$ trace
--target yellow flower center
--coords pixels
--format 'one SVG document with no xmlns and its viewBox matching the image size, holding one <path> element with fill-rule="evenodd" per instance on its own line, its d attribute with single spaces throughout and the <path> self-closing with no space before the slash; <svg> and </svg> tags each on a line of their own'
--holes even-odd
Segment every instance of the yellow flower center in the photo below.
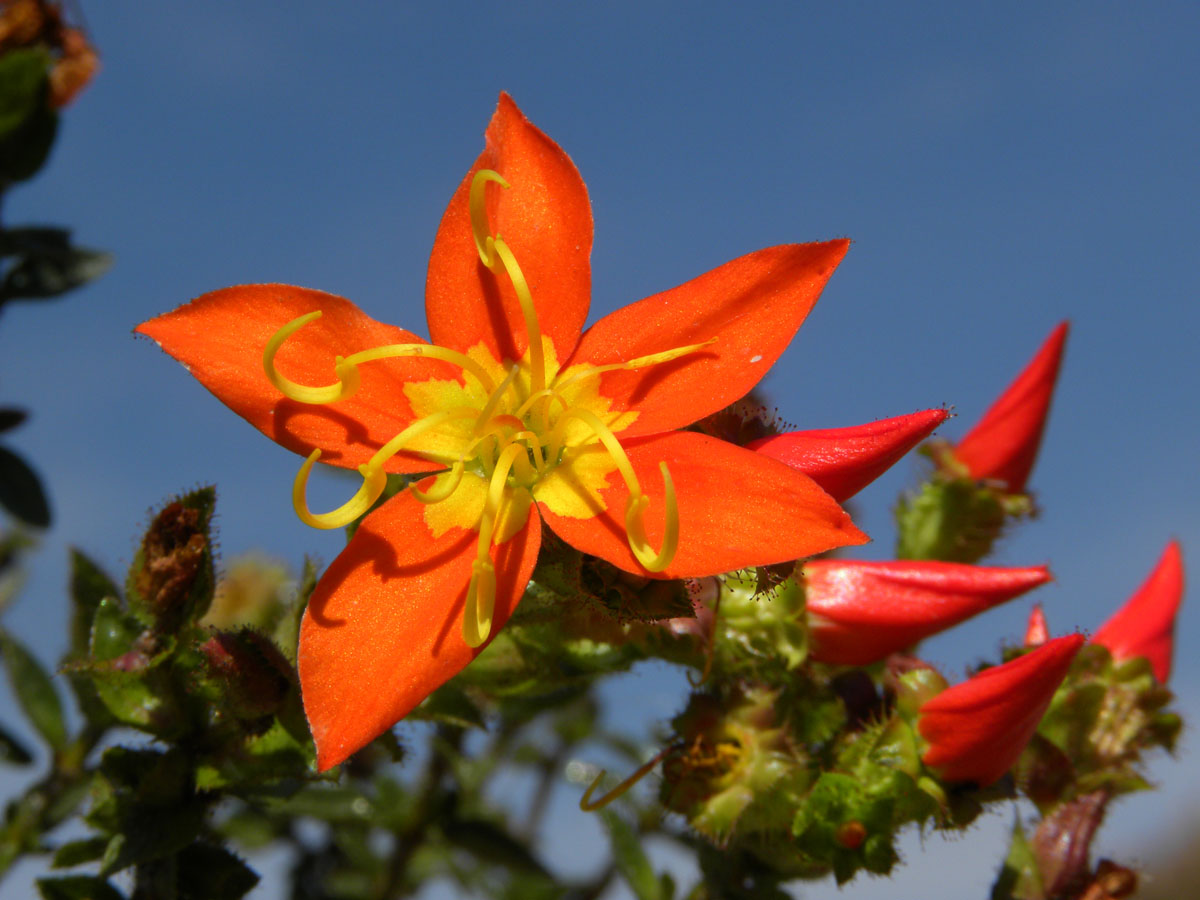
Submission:
<svg viewBox="0 0 1200 900">
<path fill-rule="evenodd" d="M 529 287 L 510 248 L 498 234 L 490 235 L 484 202 L 487 182 L 509 185 L 493 170 L 479 170 L 470 186 L 469 207 L 473 236 L 481 260 L 492 272 L 504 271 L 521 305 L 529 347 L 521 361 L 499 363 L 481 343 L 466 353 L 430 344 L 385 345 L 335 360 L 336 384 L 319 387 L 300 385 L 284 377 L 274 365 L 281 344 L 302 327 L 322 315 L 318 309 L 294 320 L 279 330 L 264 347 L 263 364 L 268 378 L 288 399 L 308 404 L 330 404 L 349 398 L 360 388 L 359 364 L 390 358 L 423 357 L 449 362 L 462 370 L 463 380 L 408 383 L 405 391 L 418 418 L 385 444 L 358 470 L 364 481 L 348 502 L 328 513 L 311 513 L 306 502 L 307 477 L 322 451 L 315 449 L 302 465 L 293 484 L 293 504 L 300 519 L 314 528 L 340 528 L 361 517 L 379 499 L 386 485 L 385 463 L 402 451 L 415 452 L 443 469 L 426 491 L 409 485 L 413 498 L 428 506 L 426 519 L 437 535 L 452 525 L 466 525 L 479 533 L 463 619 L 463 638 L 469 646 L 480 646 L 490 634 L 497 581 L 489 548 L 507 541 L 525 524 L 535 492 L 566 515 L 589 517 L 604 509 L 596 490 L 614 468 L 630 491 L 625 510 L 625 533 L 633 555 L 648 572 L 660 572 L 670 564 L 678 545 L 679 518 L 673 484 L 666 463 L 660 463 L 666 508 L 662 548 L 656 552 L 647 539 L 644 516 L 649 503 L 631 463 L 614 432 L 629 425 L 637 413 L 610 414 L 608 401 L 598 394 L 598 378 L 604 372 L 645 368 L 697 352 L 712 341 L 601 366 L 579 365 L 561 371 L 552 341 L 543 338 Z M 432 515 L 434 506 L 464 495 L 482 493 L 482 512 L 463 522 L 460 514 Z M 574 493 L 592 501 L 581 510 L 563 495 Z"/>
</svg>

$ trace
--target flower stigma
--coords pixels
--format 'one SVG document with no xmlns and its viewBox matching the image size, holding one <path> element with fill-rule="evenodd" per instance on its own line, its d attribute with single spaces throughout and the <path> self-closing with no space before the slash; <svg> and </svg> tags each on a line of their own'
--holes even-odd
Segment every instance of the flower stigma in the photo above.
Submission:
<svg viewBox="0 0 1200 900">
<path fill-rule="evenodd" d="M 460 368 L 461 380 L 420 382 L 404 388 L 417 418 L 377 450 L 358 470 L 364 481 L 349 500 L 330 512 L 314 513 L 308 508 L 306 490 L 309 473 L 322 452 L 315 448 L 302 465 L 293 483 L 293 505 L 300 520 L 315 528 L 342 528 L 370 511 L 387 484 L 386 464 L 403 450 L 429 461 L 433 482 L 421 477 L 406 488 L 427 510 L 426 518 L 436 535 L 443 529 L 433 526 L 432 510 L 482 501 L 482 510 L 465 521 L 455 511 L 446 520 L 479 533 L 462 619 L 463 640 L 471 647 L 481 646 L 491 634 L 497 574 L 489 551 L 514 536 L 525 524 L 539 484 L 545 488 L 548 476 L 566 477 L 578 494 L 595 495 L 596 484 L 586 483 L 577 464 L 601 453 L 600 486 L 607 484 L 606 473 L 616 470 L 628 489 L 624 520 L 628 545 L 637 562 L 648 572 L 661 572 L 671 564 L 679 545 L 679 517 L 674 485 L 665 461 L 659 463 L 666 512 L 662 545 L 656 551 L 647 537 L 644 518 L 650 502 L 616 433 L 633 421 L 636 411 L 613 412 L 598 391 L 598 376 L 610 371 L 631 371 L 665 363 L 703 350 L 715 340 L 674 348 L 619 363 L 573 365 L 561 371 L 553 342 L 542 334 L 530 289 L 513 252 L 499 234 L 490 232 L 485 203 L 487 183 L 494 182 L 506 190 L 510 185 L 494 170 L 478 170 L 470 184 L 468 205 L 474 243 L 480 259 L 489 270 L 508 279 L 519 302 L 529 346 L 521 360 L 498 362 L 482 342 L 465 353 L 426 343 L 385 345 L 334 359 L 336 383 L 318 387 L 297 384 L 280 373 L 274 361 L 280 349 L 293 334 L 322 315 L 317 309 L 286 324 L 265 343 L 262 361 L 267 378 L 287 398 L 304 404 L 325 405 L 348 399 L 360 388 L 360 364 L 391 358 L 429 358 Z M 595 508 L 569 515 L 596 516 Z"/>
</svg>

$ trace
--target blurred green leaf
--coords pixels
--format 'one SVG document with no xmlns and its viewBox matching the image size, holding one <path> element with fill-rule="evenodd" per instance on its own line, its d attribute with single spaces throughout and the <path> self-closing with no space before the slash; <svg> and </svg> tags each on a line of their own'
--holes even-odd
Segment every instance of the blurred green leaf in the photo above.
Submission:
<svg viewBox="0 0 1200 900">
<path fill-rule="evenodd" d="M 14 408 L 2 408 L 0 411 L 0 433 L 8 431 L 18 426 L 27 419 L 27 414 L 22 410 Z"/>
<path fill-rule="evenodd" d="M 638 900 L 667 900 L 663 883 L 656 877 L 652 866 L 642 846 L 638 833 L 615 812 L 604 810 L 599 814 L 608 830 L 615 864 Z"/>
<path fill-rule="evenodd" d="M 442 686 L 428 696 L 416 710 L 409 714 L 409 719 L 430 721 L 462 728 L 486 728 L 484 714 L 459 686 L 452 682 Z"/>
<path fill-rule="evenodd" d="M 118 587 L 96 564 L 80 551 L 72 548 L 70 552 L 70 591 L 73 603 L 69 654 L 73 659 L 88 655 L 93 625 L 99 605 L 106 598 L 119 598 Z"/>
<path fill-rule="evenodd" d="M 202 843 L 196 843 L 187 847 L 179 854 L 177 862 L 177 900 L 236 900 L 248 893 L 257 885 L 260 877 L 235 855 L 220 847 Z"/>
<path fill-rule="evenodd" d="M 112 267 L 113 257 L 108 253 L 78 246 L 70 246 L 60 249 L 47 248 L 29 251 L 7 271 L 0 287 L 0 303 L 12 300 L 46 299 L 62 295 L 102 276 Z"/>
<path fill-rule="evenodd" d="M 48 103 L 50 55 L 42 49 L 19 48 L 6 51 L 0 58 L 0 183 L 28 179 L 40 169 L 51 149 L 56 133 L 58 116 Z"/>
<path fill-rule="evenodd" d="M 46 528 L 50 523 L 51 517 L 48 502 L 37 474 L 18 455 L 0 445 L 0 504 L 21 521 L 38 528 Z"/>
<path fill-rule="evenodd" d="M 456 818 L 443 823 L 443 834 L 449 842 L 467 851 L 480 861 L 527 873 L 537 873 L 550 877 L 547 871 L 526 846 L 497 825 L 485 820 Z"/>
<path fill-rule="evenodd" d="M 16 765 L 25 765 L 31 762 L 33 758 L 31 752 L 10 732 L 0 725 L 0 762 Z"/>
<path fill-rule="evenodd" d="M 43 900 L 124 900 L 124 896 L 105 879 L 95 876 L 80 875 L 55 878 L 38 879 L 36 885 Z"/>
<path fill-rule="evenodd" d="M 109 840 L 103 837 L 94 837 L 69 842 L 58 848 L 54 855 L 52 863 L 52 868 L 68 868 L 96 861 L 102 858 Z"/>
<path fill-rule="evenodd" d="M 7 632 L 0 629 L 0 650 L 9 679 L 19 703 L 36 729 L 52 749 L 61 750 L 66 746 L 67 736 L 61 701 L 48 673 L 37 660 L 24 646 Z"/>
</svg>

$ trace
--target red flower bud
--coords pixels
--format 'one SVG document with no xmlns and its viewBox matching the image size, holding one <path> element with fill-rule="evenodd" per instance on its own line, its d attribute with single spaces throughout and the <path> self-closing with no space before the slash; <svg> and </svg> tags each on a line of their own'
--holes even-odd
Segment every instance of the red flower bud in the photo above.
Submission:
<svg viewBox="0 0 1200 900">
<path fill-rule="evenodd" d="M 848 499 L 877 478 L 941 424 L 949 415 L 946 410 L 933 409 L 852 427 L 792 432 L 762 438 L 746 444 L 749 448 L 794 467 L 810 477 L 833 498 L 840 502 Z"/>
<path fill-rule="evenodd" d="M 868 562 L 827 559 L 804 563 L 811 658 L 826 663 L 860 665 L 874 662 L 1049 581 L 1051 576 L 1045 566 L 1018 568 L 983 567 L 956 563 L 918 560 Z"/>
<path fill-rule="evenodd" d="M 970 781 L 985 786 L 995 782 L 1011 768 L 1032 736 L 1085 638 L 1077 633 L 1052 640 L 1038 648 L 1005 664 L 986 669 L 923 704 L 918 716 L 918 731 L 930 745 L 922 757 L 923 762 L 947 781 Z"/>
<path fill-rule="evenodd" d="M 960 442 L 954 450 L 954 455 L 967 469 L 973 479 L 1002 481 L 1011 493 L 1023 492 L 1034 463 L 1048 414 L 1068 332 L 1068 323 L 1063 321 L 1049 336 L 1032 360 L 995 402 L 980 421 Z"/>
<path fill-rule="evenodd" d="M 1048 625 L 1041 604 L 1035 603 L 1029 617 L 1024 642 L 1024 647 L 1035 647 L 1046 643 L 1049 639 Z"/>
<path fill-rule="evenodd" d="M 1183 594 L 1183 569 L 1179 541 L 1172 540 L 1167 546 L 1155 568 L 1134 595 L 1093 635 L 1092 642 L 1107 647 L 1116 662 L 1140 656 L 1148 657 L 1157 680 L 1164 685 L 1168 680 L 1171 668 L 1175 618 Z"/>
</svg>

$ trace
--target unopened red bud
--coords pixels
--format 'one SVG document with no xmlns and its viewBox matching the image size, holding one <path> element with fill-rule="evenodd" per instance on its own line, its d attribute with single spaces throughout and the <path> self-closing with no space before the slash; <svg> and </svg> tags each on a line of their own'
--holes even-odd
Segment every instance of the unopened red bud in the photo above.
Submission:
<svg viewBox="0 0 1200 900">
<path fill-rule="evenodd" d="M 835 831 L 834 836 L 836 842 L 845 849 L 856 850 L 862 845 L 867 836 L 867 828 L 860 822 L 852 820 L 839 825 Z"/>
<path fill-rule="evenodd" d="M 1171 670 L 1175 619 L 1183 595 L 1183 572 L 1181 548 L 1178 542 L 1173 540 L 1167 546 L 1154 569 L 1138 590 L 1093 636 L 1092 642 L 1107 647 L 1116 662 L 1137 657 L 1146 657 L 1150 662 L 1156 678 L 1163 684 L 1167 683 Z"/>
<path fill-rule="evenodd" d="M 1035 602 L 1029 617 L 1024 642 L 1024 647 L 1035 647 L 1046 643 L 1049 639 L 1048 625 L 1041 604 Z"/>
<path fill-rule="evenodd" d="M 933 409 L 852 427 L 790 432 L 749 442 L 748 447 L 787 464 L 809 476 L 832 497 L 839 502 L 849 499 L 881 475 L 943 422 L 949 415 L 946 410 Z"/>
<path fill-rule="evenodd" d="M 1032 736 L 1085 638 L 1077 633 L 1052 640 L 1034 650 L 1007 663 L 986 669 L 923 704 L 918 716 L 918 731 L 930 745 L 921 758 L 946 781 L 967 781 L 986 786 L 1001 778 L 1013 765 Z"/>
<path fill-rule="evenodd" d="M 954 455 L 974 479 L 1002 482 L 1011 493 L 1023 492 L 1034 463 L 1050 408 L 1068 331 L 1068 323 L 1063 321 L 1049 336 L 1032 360 L 953 450 Z"/>
<path fill-rule="evenodd" d="M 876 661 L 1051 580 L 1047 567 L 1002 568 L 923 560 L 868 562 L 828 559 L 804 563 L 811 658 L 828 664 L 863 665 Z"/>
</svg>

